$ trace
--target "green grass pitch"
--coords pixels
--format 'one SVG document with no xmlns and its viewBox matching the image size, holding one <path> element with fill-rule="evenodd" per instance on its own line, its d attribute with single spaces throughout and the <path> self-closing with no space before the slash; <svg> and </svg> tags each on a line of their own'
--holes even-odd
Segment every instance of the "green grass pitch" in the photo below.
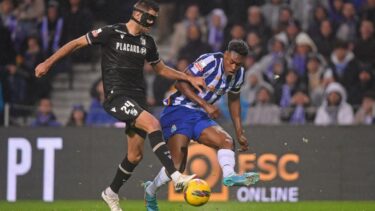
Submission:
<svg viewBox="0 0 375 211">
<path fill-rule="evenodd" d="M 183 203 L 160 201 L 159 204 L 160 211 L 375 211 L 375 201 L 365 201 L 351 202 L 347 201 L 343 202 L 333 201 L 313 201 L 309 202 L 287 203 L 241 203 L 233 201 L 220 203 L 218 202 L 212 202 L 200 207 L 193 207 Z M 0 201 L 0 211 L 103 211 L 108 210 L 104 202 L 98 201 L 58 201 L 51 203 L 47 203 L 39 201 L 18 201 L 14 203 L 4 202 L 6 201 Z M 143 201 L 139 200 L 124 200 L 120 202 L 124 211 L 138 211 L 145 210 Z"/>
</svg>

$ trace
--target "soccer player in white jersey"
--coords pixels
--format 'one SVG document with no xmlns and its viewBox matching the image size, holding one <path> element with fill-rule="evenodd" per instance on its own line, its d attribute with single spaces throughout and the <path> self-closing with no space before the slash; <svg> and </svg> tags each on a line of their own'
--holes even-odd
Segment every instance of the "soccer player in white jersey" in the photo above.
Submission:
<svg viewBox="0 0 375 211">
<path fill-rule="evenodd" d="M 245 71 L 243 67 L 244 62 L 248 53 L 248 48 L 245 42 L 241 40 L 232 40 L 229 44 L 227 50 L 223 53 L 210 53 L 202 55 L 193 63 L 189 65 L 185 72 L 190 75 L 204 78 L 207 85 L 207 90 L 200 92 L 187 83 L 180 81 L 176 84 L 177 91 L 170 95 L 164 102 L 166 106 L 161 115 L 160 121 L 165 139 L 171 152 L 172 159 L 176 168 L 183 172 L 185 167 L 188 150 L 188 146 L 191 139 L 213 148 L 217 150 L 218 160 L 223 172 L 223 184 L 227 186 L 248 186 L 256 183 L 259 179 L 259 173 L 247 172 L 241 175 L 237 174 L 234 170 L 235 162 L 235 156 L 233 139 L 228 133 L 213 120 L 218 117 L 219 111 L 217 107 L 213 105 L 218 99 L 226 93 L 228 93 L 228 103 L 229 109 L 236 132 L 236 138 L 241 147 L 240 151 L 248 151 L 248 142 L 243 129 L 240 116 L 241 111 L 240 104 L 240 88 L 244 81 Z M 144 182 L 146 207 L 148 211 L 154 211 L 159 210 L 157 205 L 156 192 L 161 186 L 171 180 L 163 167 L 153 181 Z"/>
</svg>

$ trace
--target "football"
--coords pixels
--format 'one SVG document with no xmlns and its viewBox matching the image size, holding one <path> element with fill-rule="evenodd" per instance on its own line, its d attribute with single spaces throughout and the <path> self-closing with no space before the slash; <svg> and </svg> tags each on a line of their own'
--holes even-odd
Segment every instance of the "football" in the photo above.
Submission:
<svg viewBox="0 0 375 211">
<path fill-rule="evenodd" d="M 185 188 L 184 191 L 184 198 L 187 203 L 193 206 L 201 206 L 208 202 L 211 192 L 210 188 L 206 181 L 205 181 L 201 179 L 192 179 Z"/>
</svg>

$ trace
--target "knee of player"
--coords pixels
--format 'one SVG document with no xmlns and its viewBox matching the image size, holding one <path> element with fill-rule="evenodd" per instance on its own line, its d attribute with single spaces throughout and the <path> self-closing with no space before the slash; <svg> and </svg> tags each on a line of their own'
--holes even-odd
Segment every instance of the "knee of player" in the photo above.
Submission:
<svg viewBox="0 0 375 211">
<path fill-rule="evenodd" d="M 161 129 L 161 127 L 159 121 L 155 118 L 151 119 L 147 124 L 147 132 L 150 133 Z"/>
<path fill-rule="evenodd" d="M 137 164 L 142 160 L 143 156 L 143 154 L 139 153 L 137 154 L 129 154 L 128 157 L 129 162 L 134 163 L 132 164 Z"/>
<path fill-rule="evenodd" d="M 223 141 L 222 142 L 222 143 L 220 147 L 222 149 L 233 149 L 233 139 L 229 137 L 225 137 Z"/>
</svg>

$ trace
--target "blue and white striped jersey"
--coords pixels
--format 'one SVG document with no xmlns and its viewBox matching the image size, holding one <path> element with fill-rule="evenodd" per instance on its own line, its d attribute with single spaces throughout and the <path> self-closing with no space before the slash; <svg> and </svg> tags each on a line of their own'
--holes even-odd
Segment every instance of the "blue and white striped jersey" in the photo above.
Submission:
<svg viewBox="0 0 375 211">
<path fill-rule="evenodd" d="M 223 53 L 219 52 L 220 53 L 210 53 L 201 55 L 195 62 L 191 64 L 187 67 L 187 71 L 191 71 L 192 75 L 204 78 L 208 89 L 203 92 L 199 93 L 195 91 L 199 96 L 207 102 L 211 104 L 215 103 L 220 97 L 229 92 L 238 93 L 244 81 L 245 72 L 243 66 L 238 70 L 235 75 L 231 76 L 227 76 L 224 72 L 223 59 Z M 180 92 L 175 90 L 168 98 L 164 100 L 164 105 L 171 106 L 184 106 L 193 109 L 197 109 L 204 110 L 189 99 Z"/>
</svg>

